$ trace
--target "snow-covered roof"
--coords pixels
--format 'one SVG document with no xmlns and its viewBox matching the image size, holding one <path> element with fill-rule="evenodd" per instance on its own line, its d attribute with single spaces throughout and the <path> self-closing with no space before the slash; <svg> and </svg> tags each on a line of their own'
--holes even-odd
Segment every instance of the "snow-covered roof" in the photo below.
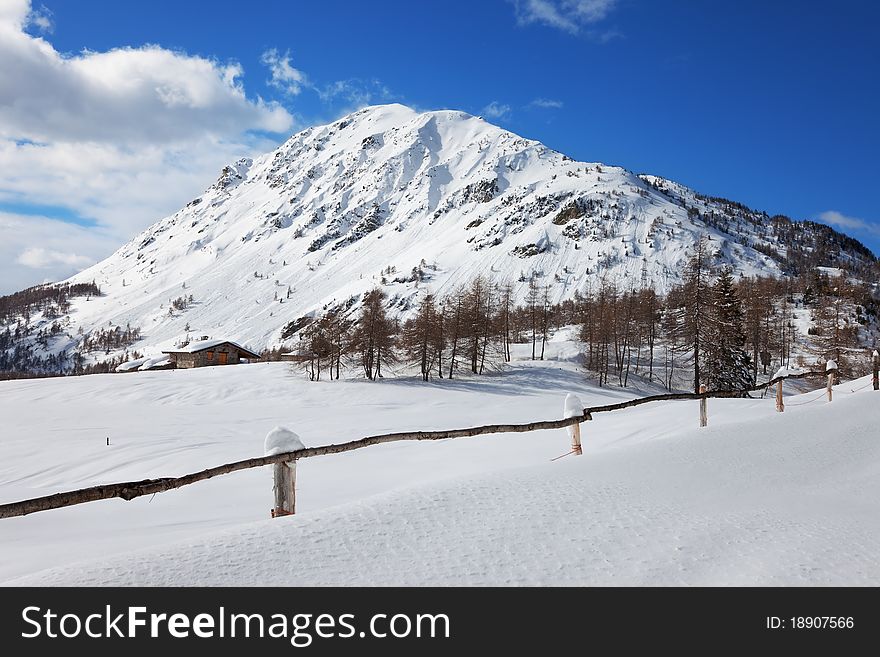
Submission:
<svg viewBox="0 0 880 657">
<path fill-rule="evenodd" d="M 145 371 L 170 364 L 171 360 L 169 355 L 163 355 L 144 357 L 132 360 L 122 363 L 115 368 L 115 372 L 130 372 L 136 370 L 141 371 Z"/>
<path fill-rule="evenodd" d="M 213 340 L 208 340 L 191 342 L 185 346 L 170 350 L 163 350 L 163 353 L 191 353 L 214 347 L 227 342 L 234 344 L 227 340 L 219 339 L 215 339 Z"/>
<path fill-rule="evenodd" d="M 235 347 L 240 351 L 249 353 L 259 358 L 259 355 L 249 349 L 238 344 L 230 340 L 222 339 L 207 340 L 192 342 L 186 346 L 170 350 L 164 350 L 162 354 L 181 353 L 193 353 L 216 347 L 223 344 L 229 344 Z"/>
<path fill-rule="evenodd" d="M 115 372 L 126 372 L 131 371 L 137 369 L 144 363 L 150 359 L 146 358 L 141 358 L 132 360 L 122 363 L 115 368 Z"/>
<path fill-rule="evenodd" d="M 171 363 L 170 357 L 166 355 L 162 355 L 146 359 L 138 368 L 139 371 L 146 371 L 151 369 L 165 366 Z"/>
</svg>

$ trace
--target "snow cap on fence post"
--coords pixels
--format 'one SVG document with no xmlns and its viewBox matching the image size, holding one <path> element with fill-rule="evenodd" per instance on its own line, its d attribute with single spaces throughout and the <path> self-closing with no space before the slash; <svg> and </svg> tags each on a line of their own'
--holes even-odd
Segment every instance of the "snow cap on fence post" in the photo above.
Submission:
<svg viewBox="0 0 880 657">
<path fill-rule="evenodd" d="M 272 518 L 295 514 L 296 459 L 290 461 L 275 463 L 273 467 L 273 486 L 275 503 L 271 513 Z M 264 444 L 264 451 L 266 457 L 304 449 L 304 445 L 297 434 L 284 427 L 276 427 L 267 434 Z"/>
<path fill-rule="evenodd" d="M 570 393 L 566 395 L 564 406 L 564 418 L 583 417 L 585 408 L 581 399 L 576 395 Z M 580 435 L 580 423 L 568 426 L 567 429 L 572 442 L 572 452 L 576 455 L 581 455 L 582 451 Z"/>
<path fill-rule="evenodd" d="M 581 399 L 575 394 L 570 393 L 566 395 L 564 406 L 564 417 L 566 418 L 577 417 L 583 415 L 585 407 Z"/>
<path fill-rule="evenodd" d="M 305 448 L 299 436 L 295 433 L 284 427 L 274 427 L 267 435 L 264 444 L 264 452 L 265 456 L 271 456 L 288 452 L 296 451 Z"/>
<path fill-rule="evenodd" d="M 783 385 L 783 379 L 789 376 L 790 372 L 789 368 L 785 366 L 781 366 L 774 375 L 771 380 L 775 379 L 779 379 L 776 384 L 776 408 L 777 412 L 784 412 Z"/>
<path fill-rule="evenodd" d="M 827 398 L 830 403 L 833 395 L 832 388 L 834 382 L 835 374 L 838 368 L 836 361 L 832 359 L 826 360 L 827 384 Z"/>
</svg>

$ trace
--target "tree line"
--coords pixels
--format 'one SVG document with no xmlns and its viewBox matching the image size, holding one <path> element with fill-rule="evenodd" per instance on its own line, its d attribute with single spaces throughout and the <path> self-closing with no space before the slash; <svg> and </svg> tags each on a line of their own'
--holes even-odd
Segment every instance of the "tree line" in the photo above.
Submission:
<svg viewBox="0 0 880 657">
<path fill-rule="evenodd" d="M 381 379 L 393 368 L 416 370 L 424 381 L 495 372 L 512 359 L 512 345 L 528 359 L 543 360 L 551 333 L 570 325 L 581 347 L 583 366 L 599 385 L 629 386 L 632 376 L 660 383 L 669 389 L 694 388 L 737 389 L 747 387 L 780 366 L 810 365 L 834 358 L 844 376 L 860 375 L 868 366 L 866 346 L 876 347 L 878 306 L 876 292 L 863 282 L 818 267 L 789 278 L 736 277 L 732 270 L 716 266 L 711 240 L 704 238 L 696 244 L 680 283 L 664 294 L 650 287 L 644 279 L 635 284 L 600 276 L 571 299 L 555 303 L 552 284 L 539 285 L 539 277 L 525 278 L 526 288 L 518 303 L 512 284 L 479 275 L 444 296 L 425 292 L 406 321 L 392 314 L 386 293 L 379 286 L 363 295 L 359 310 L 353 311 L 355 299 L 317 316 L 298 319 L 286 327 L 284 337 L 297 337 L 291 357 L 300 362 L 311 380 L 340 379 L 346 370 L 358 370 L 369 380 Z M 141 337 L 139 327 L 106 326 L 78 336 L 77 352 L 42 355 L 35 348 L 65 331 L 65 320 L 31 326 L 30 314 L 40 312 L 44 319 L 65 315 L 71 296 L 97 296 L 101 290 L 93 284 L 38 286 L 0 299 L 0 316 L 8 324 L 0 333 L 0 373 L 112 371 L 116 360 L 88 365 L 88 353 L 115 351 L 129 347 Z M 264 352 L 266 359 L 277 359 L 287 348 Z M 181 297 L 177 305 L 184 310 L 193 298 Z"/>
<path fill-rule="evenodd" d="M 370 380 L 382 378 L 384 370 L 400 365 L 417 369 L 423 380 L 452 379 L 464 372 L 480 375 L 497 369 L 503 362 L 511 360 L 510 344 L 531 339 L 533 358 L 542 358 L 550 327 L 551 304 L 549 290 L 541 290 L 533 283 L 525 306 L 515 306 L 512 285 L 497 283 L 483 276 L 477 276 L 454 292 L 441 298 L 428 292 L 423 296 L 411 317 L 402 322 L 387 312 L 387 294 L 379 287 L 364 294 L 358 316 L 350 317 L 341 311 L 331 310 L 305 324 L 299 331 L 299 341 L 293 352 L 295 359 L 303 363 L 310 379 L 317 380 L 323 375 L 339 379 L 344 365 L 355 366 Z"/>
<path fill-rule="evenodd" d="M 613 381 L 625 387 L 631 374 L 662 382 L 668 389 L 684 386 L 684 376 L 696 393 L 703 384 L 711 389 L 734 390 L 753 386 L 761 375 L 773 376 L 769 368 L 822 364 L 830 358 L 836 361 L 843 376 L 854 376 L 868 371 L 868 346 L 876 346 L 877 299 L 869 286 L 842 275 L 833 277 L 817 268 L 800 277 L 735 277 L 730 267 L 716 267 L 708 238 L 697 242 L 680 283 L 663 296 L 649 288 L 624 288 L 615 281 L 600 280 L 595 289 L 576 297 L 568 308 L 567 322 L 579 325 L 586 369 L 595 372 L 600 386 Z"/>
<path fill-rule="evenodd" d="M 65 333 L 69 325 L 69 314 L 72 298 L 100 296 L 102 291 L 93 280 L 89 283 L 71 284 L 49 284 L 34 286 L 9 295 L 0 296 L 0 370 L 0 379 L 21 378 L 31 375 L 42 376 L 66 373 L 70 369 L 71 359 L 67 353 L 45 353 L 36 347 L 47 348 L 50 340 Z M 39 317 L 40 325 L 34 323 L 34 317 Z"/>
<path fill-rule="evenodd" d="M 7 323 L 11 321 L 23 320 L 26 325 L 29 321 L 31 315 L 37 312 L 41 312 L 50 319 L 62 316 L 69 311 L 71 298 L 84 296 L 88 297 L 101 295 L 100 287 L 93 281 L 89 283 L 73 284 L 50 284 L 34 286 L 9 295 L 0 296 L 0 323 Z"/>
<path fill-rule="evenodd" d="M 866 284 L 814 270 L 798 278 L 736 277 L 730 267 L 718 267 L 708 238 L 697 242 L 680 283 L 664 295 L 645 285 L 633 287 L 605 277 L 567 301 L 552 303 L 552 289 L 530 278 L 523 302 L 516 304 L 512 286 L 479 275 L 443 298 L 426 292 L 409 318 L 402 322 L 388 314 L 386 293 L 377 287 L 364 295 L 358 315 L 335 309 L 301 323 L 293 358 L 303 364 L 311 380 L 340 378 L 346 367 L 358 368 L 368 380 L 380 379 L 391 368 L 399 366 L 415 369 L 423 380 L 452 379 L 464 373 L 477 375 L 496 370 L 511 359 L 511 345 L 526 345 L 526 358 L 543 360 L 550 333 L 564 326 L 576 326 L 585 368 L 598 384 L 627 386 L 633 376 L 661 383 L 670 390 L 683 387 L 733 390 L 753 386 L 761 374 L 769 376 L 780 366 L 807 365 L 833 358 L 844 375 L 855 375 L 867 369 L 865 345 L 876 342 L 877 299 Z"/>
</svg>

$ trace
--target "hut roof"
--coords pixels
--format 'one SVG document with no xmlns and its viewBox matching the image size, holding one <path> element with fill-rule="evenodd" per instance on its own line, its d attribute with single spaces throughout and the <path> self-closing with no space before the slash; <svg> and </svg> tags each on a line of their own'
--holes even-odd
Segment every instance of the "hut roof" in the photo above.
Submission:
<svg viewBox="0 0 880 657">
<path fill-rule="evenodd" d="M 171 365 L 171 360 L 169 356 L 163 355 L 149 358 L 137 368 L 140 371 L 147 371 L 151 369 L 156 369 Z"/>
<path fill-rule="evenodd" d="M 184 347 L 171 350 L 166 350 L 161 353 L 167 354 L 190 353 L 194 353 L 206 350 L 225 344 L 233 345 L 244 357 L 258 359 L 262 356 L 232 341 L 223 339 L 214 339 L 192 342 Z"/>
</svg>

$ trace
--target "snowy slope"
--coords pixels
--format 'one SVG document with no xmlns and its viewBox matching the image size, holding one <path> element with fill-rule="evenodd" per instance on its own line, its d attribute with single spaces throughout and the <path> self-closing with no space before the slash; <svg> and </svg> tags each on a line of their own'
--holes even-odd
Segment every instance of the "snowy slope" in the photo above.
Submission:
<svg viewBox="0 0 880 657">
<path fill-rule="evenodd" d="M 520 299 L 533 276 L 559 300 L 597 285 L 605 275 L 625 285 L 651 284 L 663 290 L 678 280 L 691 247 L 700 234 L 709 234 L 722 259 L 744 274 L 780 274 L 780 234 L 765 235 L 765 217 L 755 213 L 726 223 L 708 219 L 714 211 L 725 217 L 741 213 L 660 178 L 636 175 L 617 167 L 579 162 L 460 111 L 416 112 L 399 104 L 366 108 L 334 123 L 301 131 L 272 153 L 226 167 L 216 183 L 178 212 L 156 223 L 102 262 L 73 277 L 71 281 L 97 281 L 105 296 L 75 299 L 63 333 L 38 350 L 58 353 L 75 351 L 80 334 L 113 325 L 139 327 L 144 337 L 131 348 L 150 355 L 191 335 L 233 339 L 257 350 L 282 343 L 285 326 L 301 316 L 335 306 L 355 307 L 364 291 L 382 284 L 397 312 L 405 312 L 425 288 L 444 295 L 479 273 L 512 283 Z M 192 295 L 193 303 L 183 310 L 171 310 L 172 301 Z M 95 360 L 117 353 L 86 356 Z M 32 316 L 35 329 L 44 321 Z"/>
<path fill-rule="evenodd" d="M 880 407 L 862 380 L 838 386 L 832 405 L 815 392 L 790 397 L 785 414 L 775 413 L 773 398 L 710 400 L 708 429 L 697 429 L 696 402 L 656 404 L 598 416 L 583 429 L 584 456 L 549 461 L 569 450 L 565 430 L 431 442 L 386 444 L 350 453 L 306 460 L 298 466 L 298 516 L 270 521 L 271 468 L 250 470 L 132 502 L 112 500 L 0 521 L 0 583 L 33 584 L 880 584 L 880 443 L 875 439 Z M 98 483 L 179 474 L 263 453 L 265 434 L 276 425 L 288 425 L 309 447 L 394 430 L 439 428 L 561 417 L 566 393 L 575 392 L 588 406 L 652 392 L 593 388 L 569 359 L 572 345 L 551 343 L 552 361 L 514 363 L 508 371 L 473 381 L 426 383 L 413 380 L 308 382 L 284 363 L 0 383 L 0 416 L 7 418 L 0 443 L 0 500 L 9 501 Z M 344 402 L 344 412 L 329 408 L 332 400 Z"/>
</svg>

